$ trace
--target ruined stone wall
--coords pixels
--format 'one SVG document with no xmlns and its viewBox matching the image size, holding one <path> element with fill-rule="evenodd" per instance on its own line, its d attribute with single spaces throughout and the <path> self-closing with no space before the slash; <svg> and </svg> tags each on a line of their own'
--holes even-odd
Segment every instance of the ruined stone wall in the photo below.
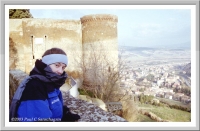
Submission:
<svg viewBox="0 0 200 131">
<path fill-rule="evenodd" d="M 19 70 L 10 70 L 9 73 L 9 106 L 11 102 L 11 101 L 18 86 L 23 79 L 27 76 L 29 75 L 27 74 L 23 71 Z"/>
<path fill-rule="evenodd" d="M 23 19 L 22 23 L 23 27 L 23 37 L 25 45 L 25 48 L 26 72 L 28 72 L 32 69 L 32 65 L 33 65 L 36 59 L 41 59 L 41 57 L 46 50 L 51 48 L 53 47 L 57 47 L 63 49 L 67 54 L 69 58 L 69 64 L 67 70 L 74 70 L 77 68 L 75 64 L 73 64 L 74 62 L 74 56 L 81 57 L 82 55 L 82 40 L 81 36 L 82 36 L 80 21 L 74 20 L 65 20 L 45 19 Z M 80 57 L 79 62 L 81 59 Z M 32 60 L 34 61 L 29 61 Z"/>
<path fill-rule="evenodd" d="M 23 71 L 25 71 L 25 69 L 24 62 L 25 64 L 24 57 L 24 48 L 22 48 L 24 43 L 23 42 L 23 35 L 22 24 L 22 20 L 20 19 L 10 19 L 9 24 L 10 25 L 9 28 L 9 69 L 19 69 Z"/>
<path fill-rule="evenodd" d="M 118 116 L 113 114 L 114 113 L 107 112 L 102 109 L 99 107 L 93 104 L 83 100 L 75 98 L 68 93 L 70 92 L 64 92 L 62 91 L 64 105 L 66 105 L 70 108 L 71 112 L 76 113 L 80 115 L 81 119 L 78 120 L 78 122 L 128 122 L 123 118 Z M 10 94 L 9 95 L 11 101 L 13 95 L 15 93 L 10 91 L 16 90 L 21 81 L 28 75 L 24 72 L 19 70 L 10 70 L 9 73 L 9 86 L 10 84 L 9 90 Z"/>
<path fill-rule="evenodd" d="M 85 66 L 85 67 L 89 69 L 92 65 L 91 61 L 95 59 L 97 60 L 93 62 L 95 63 L 99 63 L 98 62 L 103 66 L 108 67 L 116 66 L 118 62 L 118 54 L 117 25 L 118 20 L 117 16 L 113 15 L 103 14 L 100 14 L 96 15 L 88 15 L 81 18 L 82 30 L 82 34 L 83 54 L 83 59 Z M 84 77 L 84 81 L 90 82 L 93 78 L 89 75 L 93 72 L 92 70 L 90 71 L 85 72 Z M 101 65 L 97 65 L 97 67 L 100 66 Z"/>
</svg>

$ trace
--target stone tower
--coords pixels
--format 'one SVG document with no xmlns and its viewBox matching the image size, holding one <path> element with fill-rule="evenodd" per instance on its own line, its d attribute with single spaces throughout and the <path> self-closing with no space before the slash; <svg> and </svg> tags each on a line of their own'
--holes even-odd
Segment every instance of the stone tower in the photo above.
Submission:
<svg viewBox="0 0 200 131">
<path fill-rule="evenodd" d="M 98 77 L 93 77 L 98 75 L 101 80 L 101 73 L 99 72 L 106 71 L 110 71 L 108 70 L 115 68 L 113 67 L 117 67 L 118 61 L 118 55 L 117 24 L 118 20 L 117 16 L 108 14 L 98 14 L 96 15 L 88 15 L 84 16 L 81 18 L 82 30 L 82 37 L 83 57 L 83 61 L 85 69 L 84 74 L 84 83 L 82 84 L 91 84 L 91 82 L 95 80 L 92 80 L 97 78 Z"/>
</svg>

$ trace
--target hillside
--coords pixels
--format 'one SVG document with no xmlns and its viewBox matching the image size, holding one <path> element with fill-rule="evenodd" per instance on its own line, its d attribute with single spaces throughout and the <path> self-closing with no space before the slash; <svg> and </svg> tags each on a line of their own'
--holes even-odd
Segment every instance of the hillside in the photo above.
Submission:
<svg viewBox="0 0 200 131">
<path fill-rule="evenodd" d="M 153 65 L 168 64 L 185 63 L 183 62 L 188 63 L 191 61 L 191 50 L 189 49 L 176 48 L 170 49 L 171 48 L 166 49 L 162 48 L 158 48 L 140 47 L 121 46 L 119 47 L 120 51 L 120 56 L 121 54 L 122 58 L 126 58 L 130 63 L 132 65 L 135 67 L 139 67 L 142 65 Z M 188 73 L 190 73 L 189 71 Z"/>
<path fill-rule="evenodd" d="M 186 73 L 186 75 L 191 76 L 191 63 L 186 64 L 188 65 L 183 66 L 183 69 Z"/>
</svg>

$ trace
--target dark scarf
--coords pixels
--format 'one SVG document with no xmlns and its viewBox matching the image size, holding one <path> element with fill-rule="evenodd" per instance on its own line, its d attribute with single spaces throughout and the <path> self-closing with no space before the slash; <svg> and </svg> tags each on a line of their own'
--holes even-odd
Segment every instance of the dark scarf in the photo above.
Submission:
<svg viewBox="0 0 200 131">
<path fill-rule="evenodd" d="M 59 75 L 53 72 L 52 72 L 51 68 L 40 60 L 36 60 L 35 65 L 35 66 L 30 73 L 30 76 L 37 76 L 36 78 L 40 79 L 42 81 L 47 83 L 48 84 L 53 84 L 53 85 L 57 87 L 55 88 L 60 88 L 65 82 L 66 78 L 67 80 L 67 75 L 64 71 L 62 75 Z"/>
</svg>

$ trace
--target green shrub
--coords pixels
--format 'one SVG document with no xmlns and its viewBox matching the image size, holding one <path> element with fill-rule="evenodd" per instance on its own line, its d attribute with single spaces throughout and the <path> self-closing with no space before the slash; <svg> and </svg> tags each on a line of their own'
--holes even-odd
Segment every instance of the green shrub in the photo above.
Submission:
<svg viewBox="0 0 200 131">
<path fill-rule="evenodd" d="M 78 88 L 78 90 L 81 96 L 82 95 L 87 95 L 93 98 L 94 96 L 94 95 L 91 91 L 85 90 L 81 88 Z"/>
</svg>

